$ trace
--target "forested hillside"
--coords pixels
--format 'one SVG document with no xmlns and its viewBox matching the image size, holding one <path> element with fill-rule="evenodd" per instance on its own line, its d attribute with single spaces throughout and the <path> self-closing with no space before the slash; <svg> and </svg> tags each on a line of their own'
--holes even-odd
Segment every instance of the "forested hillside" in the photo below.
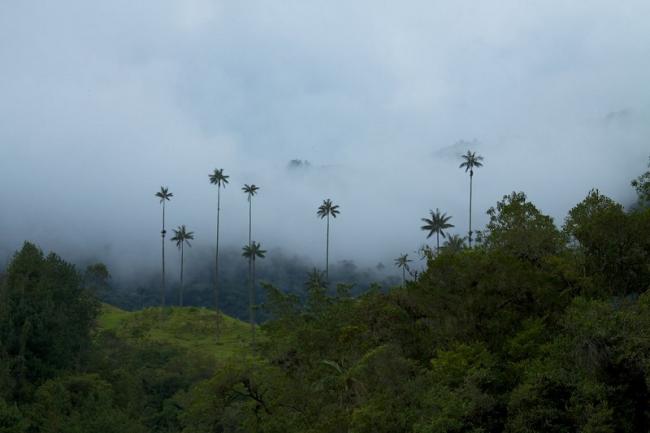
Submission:
<svg viewBox="0 0 650 433">
<path fill-rule="evenodd" d="M 248 326 L 228 317 L 217 334 L 215 314 L 196 307 L 153 309 L 130 313 L 99 304 L 94 295 L 95 286 L 55 254 L 45 255 L 29 242 L 16 254 L 2 279 L 0 298 L 0 432 L 178 432 L 353 433 L 404 432 L 559 432 L 647 432 L 650 428 L 650 246 L 649 172 L 634 180 L 640 203 L 629 210 L 594 189 L 558 224 L 520 192 L 510 193 L 488 210 L 489 221 L 470 248 L 460 245 L 428 250 L 428 269 L 386 292 L 377 289 L 352 297 L 348 284 L 326 287 L 318 277 L 308 280 L 302 297 L 266 283 L 268 320 L 262 324 L 256 346 L 249 344 Z"/>
</svg>

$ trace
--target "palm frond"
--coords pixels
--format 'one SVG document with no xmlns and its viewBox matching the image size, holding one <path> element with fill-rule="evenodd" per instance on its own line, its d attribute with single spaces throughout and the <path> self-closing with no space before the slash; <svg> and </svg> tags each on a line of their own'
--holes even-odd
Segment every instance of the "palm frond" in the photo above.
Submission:
<svg viewBox="0 0 650 433">
<path fill-rule="evenodd" d="M 455 226 L 449 222 L 452 216 L 449 216 L 445 213 L 441 213 L 437 208 L 435 212 L 430 209 L 430 214 L 431 218 L 422 218 L 421 220 L 427 224 L 421 226 L 421 230 L 429 231 L 427 238 L 430 238 L 434 234 L 440 234 L 443 238 L 447 236 L 446 235 L 445 230 Z"/>
<path fill-rule="evenodd" d="M 251 199 L 257 192 L 260 188 L 254 184 L 246 184 L 242 187 L 242 190 L 248 197 L 249 202 Z"/>
<path fill-rule="evenodd" d="M 404 268 L 408 269 L 409 268 L 408 263 L 412 262 L 412 260 L 408 258 L 408 254 L 403 254 L 394 260 L 395 264 L 398 268 Z"/>
<path fill-rule="evenodd" d="M 452 235 L 448 236 L 446 241 L 443 246 L 443 250 L 451 252 L 457 252 L 463 250 L 465 247 L 465 238 L 460 236 L 457 233 Z"/>
<path fill-rule="evenodd" d="M 329 215 L 335 218 L 339 213 L 340 215 L 339 205 L 334 205 L 330 199 L 326 199 L 319 207 L 317 211 L 317 215 L 322 219 Z"/>
<path fill-rule="evenodd" d="M 167 187 L 162 187 L 161 185 L 161 188 L 159 192 L 155 193 L 155 197 L 156 197 L 160 199 L 160 203 L 162 203 L 165 201 L 169 201 L 170 199 L 173 195 L 173 193 L 169 192 L 169 191 Z"/>
<path fill-rule="evenodd" d="M 459 166 L 459 168 L 465 168 L 465 172 L 473 170 L 475 168 L 482 167 L 483 165 L 482 161 L 485 159 L 481 156 L 477 154 L 468 150 L 466 154 L 461 156 L 463 162 Z"/>
<path fill-rule="evenodd" d="M 265 258 L 267 251 L 262 249 L 261 248 L 261 244 L 257 242 L 253 241 L 250 245 L 246 245 L 241 249 L 243 250 L 242 255 L 243 257 L 251 259 L 254 261 L 257 258 Z"/>
<path fill-rule="evenodd" d="M 190 240 L 194 240 L 194 232 L 187 230 L 185 225 L 180 225 L 177 229 L 173 229 L 174 235 L 169 241 L 175 242 L 177 247 L 180 248 L 184 242 L 191 248 Z"/>
<path fill-rule="evenodd" d="M 213 173 L 209 175 L 209 179 L 211 184 L 217 185 L 219 187 L 225 187 L 229 182 L 228 180 L 229 176 L 228 175 L 224 175 L 224 169 L 214 169 Z"/>
</svg>

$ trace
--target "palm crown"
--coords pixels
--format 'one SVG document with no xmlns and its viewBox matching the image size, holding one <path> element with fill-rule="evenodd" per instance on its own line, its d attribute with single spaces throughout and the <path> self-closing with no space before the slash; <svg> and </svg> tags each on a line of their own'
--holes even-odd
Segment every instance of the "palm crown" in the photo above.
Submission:
<svg viewBox="0 0 650 433">
<path fill-rule="evenodd" d="M 423 230 L 429 230 L 428 238 L 437 233 L 444 238 L 446 237 L 445 230 L 455 226 L 447 222 L 451 219 L 451 216 L 447 216 L 446 213 L 440 213 L 439 209 L 436 209 L 436 211 L 430 211 L 431 218 L 422 218 L 422 221 L 427 223 L 420 228 Z"/>
<path fill-rule="evenodd" d="M 327 199 L 323 201 L 323 203 L 318 209 L 317 214 L 321 219 L 326 217 L 326 216 L 330 215 L 335 218 L 340 213 L 338 205 L 333 205 L 333 202 L 329 199 Z"/>
<path fill-rule="evenodd" d="M 254 261 L 256 257 L 260 258 L 264 258 L 267 251 L 261 249 L 261 244 L 254 241 L 249 245 L 245 245 L 243 248 L 242 256 L 246 258 L 252 259 Z"/>
<path fill-rule="evenodd" d="M 245 184 L 243 188 L 242 186 L 242 191 L 248 195 L 248 199 L 250 202 L 251 197 L 255 195 L 260 188 L 254 184 L 249 185 Z"/>
<path fill-rule="evenodd" d="M 194 232 L 187 231 L 185 225 L 182 225 L 177 228 L 179 229 L 174 229 L 174 236 L 169 240 L 176 242 L 176 246 L 181 249 L 182 244 L 185 243 L 191 247 L 189 240 L 194 240 Z"/>
<path fill-rule="evenodd" d="M 465 172 L 469 171 L 473 173 L 473 168 L 477 168 L 482 166 L 483 157 L 478 155 L 474 152 L 468 150 L 466 154 L 462 156 L 463 161 L 458 168 L 465 168 Z"/>
<path fill-rule="evenodd" d="M 395 264 L 398 268 L 408 268 L 408 263 L 412 262 L 412 260 L 408 258 L 408 254 L 403 254 L 398 257 L 398 258 L 394 260 Z"/>
<path fill-rule="evenodd" d="M 209 179 L 211 184 L 217 185 L 219 187 L 225 187 L 229 182 L 228 180 L 229 176 L 223 173 L 224 169 L 214 169 L 213 173 L 209 175 Z"/>
<path fill-rule="evenodd" d="M 455 234 L 448 237 L 443 247 L 448 250 L 453 251 L 459 251 L 465 248 L 465 238 L 458 235 L 459 234 Z"/>
<path fill-rule="evenodd" d="M 162 187 L 162 185 L 160 191 L 154 195 L 160 199 L 160 203 L 162 203 L 165 201 L 169 201 L 173 194 L 169 191 L 167 187 Z"/>
</svg>

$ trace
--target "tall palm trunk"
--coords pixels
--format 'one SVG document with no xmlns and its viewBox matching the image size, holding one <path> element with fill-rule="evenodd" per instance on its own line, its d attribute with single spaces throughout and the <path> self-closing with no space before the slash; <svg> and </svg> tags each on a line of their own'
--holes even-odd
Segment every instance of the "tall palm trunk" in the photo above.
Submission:
<svg viewBox="0 0 650 433">
<path fill-rule="evenodd" d="M 406 271 L 405 267 L 402 268 L 403 278 L 403 286 L 405 283 L 405 271 Z"/>
<path fill-rule="evenodd" d="M 326 243 L 326 282 L 329 283 L 329 240 L 330 222 L 329 213 L 327 216 Z"/>
<path fill-rule="evenodd" d="M 470 170 L 470 184 L 469 215 L 469 223 L 468 244 L 471 249 L 472 243 L 472 197 L 473 175 L 473 170 Z"/>
<path fill-rule="evenodd" d="M 165 202 L 163 199 L 162 227 L 161 235 L 162 239 L 162 275 L 161 298 L 161 305 L 164 309 L 165 305 L 165 233 L 166 235 L 165 228 Z"/>
<path fill-rule="evenodd" d="M 184 245 L 182 242 L 181 247 L 181 263 L 180 282 L 181 284 L 179 296 L 179 304 L 182 308 L 183 304 L 183 300 L 184 282 L 183 278 L 184 264 Z"/>
<path fill-rule="evenodd" d="M 216 244 L 215 267 L 215 287 L 214 300 L 216 315 L 216 333 L 218 338 L 220 334 L 220 320 L 221 322 L 219 307 L 219 245 L 220 223 L 220 185 L 218 188 L 217 226 Z"/>
<path fill-rule="evenodd" d="M 254 257 L 249 258 L 249 316 L 251 328 L 252 338 L 252 345 L 254 351 L 256 344 L 255 321 L 255 313 L 254 309 L 255 301 L 255 262 Z"/>
<path fill-rule="evenodd" d="M 252 311 L 253 317 L 253 325 L 255 325 L 256 321 L 255 307 L 256 305 L 256 263 L 255 258 L 253 258 L 252 265 L 252 276 L 253 274 L 252 283 L 252 303 L 253 307 Z M 253 345 L 255 345 L 255 326 L 253 326 Z"/>
<path fill-rule="evenodd" d="M 249 243 L 248 241 L 249 246 L 251 245 L 252 235 L 252 197 L 249 197 L 249 238 L 248 236 Z"/>
<path fill-rule="evenodd" d="M 439 239 L 440 231 L 438 231 L 436 232 L 437 248 L 436 253 L 439 253 L 440 246 L 439 243 Z"/>
<path fill-rule="evenodd" d="M 255 300 L 254 291 L 254 255 L 249 258 L 249 319 L 251 327 L 252 340 L 253 350 L 255 350 L 255 328 L 254 305 Z M 252 244 L 252 196 L 249 196 L 249 243 L 248 241 L 249 248 Z"/>
</svg>

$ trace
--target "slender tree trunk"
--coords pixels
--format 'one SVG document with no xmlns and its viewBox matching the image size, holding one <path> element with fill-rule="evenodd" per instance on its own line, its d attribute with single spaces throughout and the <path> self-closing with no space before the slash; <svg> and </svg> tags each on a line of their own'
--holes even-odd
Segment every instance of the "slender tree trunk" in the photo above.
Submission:
<svg viewBox="0 0 650 433">
<path fill-rule="evenodd" d="M 220 335 L 220 325 L 221 317 L 220 319 L 219 300 L 219 245 L 220 223 L 220 186 L 218 186 L 217 228 L 216 244 L 215 267 L 215 285 L 214 300 L 216 315 L 216 333 L 218 339 Z"/>
<path fill-rule="evenodd" d="M 180 282 L 181 284 L 179 298 L 179 303 L 182 308 L 183 305 L 183 300 L 184 282 L 183 278 L 184 264 L 184 243 L 181 243 L 181 265 Z"/>
<path fill-rule="evenodd" d="M 473 247 L 472 246 L 472 197 L 473 175 L 473 170 L 470 170 L 470 190 L 469 211 L 469 227 L 468 240 L 469 248 Z"/>
<path fill-rule="evenodd" d="M 251 327 L 251 331 L 252 341 L 253 350 L 255 350 L 255 329 L 254 304 L 255 300 L 254 289 L 254 259 L 251 257 L 249 257 L 249 319 Z"/>
<path fill-rule="evenodd" d="M 436 252 L 438 255 L 440 247 L 439 242 L 439 236 L 440 232 L 438 232 L 440 231 L 436 232 L 437 244 L 437 248 Z"/>
<path fill-rule="evenodd" d="M 248 243 L 250 247 L 252 240 L 252 196 L 249 196 L 249 232 Z"/>
<path fill-rule="evenodd" d="M 254 258 L 252 255 L 249 259 L 249 319 L 251 327 L 252 340 L 253 350 L 255 350 L 255 327 L 253 306 L 254 304 L 254 285 L 253 278 Z M 249 195 L 249 249 L 252 245 L 252 197 L 253 196 Z"/>
<path fill-rule="evenodd" d="M 402 270 L 403 274 L 403 286 L 405 283 L 405 269 L 403 266 Z"/>
<path fill-rule="evenodd" d="M 326 283 L 329 283 L 329 228 L 330 222 L 329 213 L 327 216 L 327 220 L 326 241 Z"/>
<path fill-rule="evenodd" d="M 161 234 L 162 238 L 162 275 L 161 298 L 161 305 L 164 309 L 165 305 L 165 233 L 166 235 L 165 226 L 165 202 L 163 198 L 162 228 Z"/>
<path fill-rule="evenodd" d="M 253 307 L 252 312 L 253 321 L 252 319 L 253 327 L 253 350 L 255 350 L 256 340 L 256 326 L 255 328 L 256 320 L 255 314 L 256 302 L 256 271 L 255 267 L 256 265 L 255 261 L 255 257 L 253 257 L 252 264 L 253 273 L 252 284 L 252 303 Z"/>
</svg>

